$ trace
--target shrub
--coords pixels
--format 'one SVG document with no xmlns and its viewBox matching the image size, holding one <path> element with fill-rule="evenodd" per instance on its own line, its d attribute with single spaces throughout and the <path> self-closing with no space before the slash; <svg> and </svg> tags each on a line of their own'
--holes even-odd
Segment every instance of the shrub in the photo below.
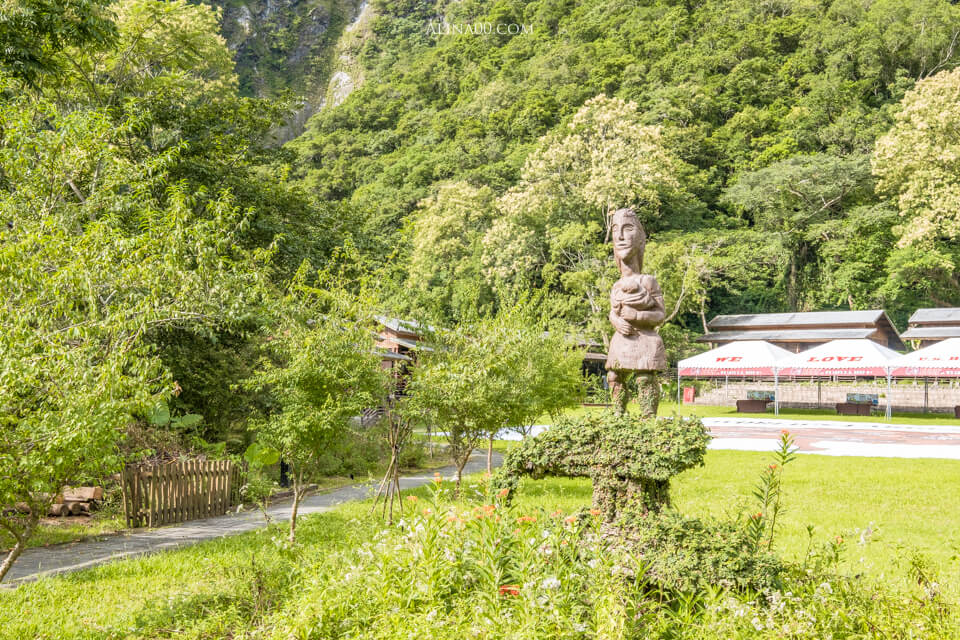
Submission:
<svg viewBox="0 0 960 640">
<path fill-rule="evenodd" d="M 674 510 L 664 510 L 658 513 L 627 511 L 617 524 L 624 547 L 636 554 L 645 563 L 648 579 L 664 589 L 686 592 L 695 591 L 712 586 L 737 589 L 765 590 L 777 586 L 783 567 L 775 555 L 768 551 L 757 550 L 746 530 L 735 523 L 708 522 L 686 517 Z"/>
</svg>

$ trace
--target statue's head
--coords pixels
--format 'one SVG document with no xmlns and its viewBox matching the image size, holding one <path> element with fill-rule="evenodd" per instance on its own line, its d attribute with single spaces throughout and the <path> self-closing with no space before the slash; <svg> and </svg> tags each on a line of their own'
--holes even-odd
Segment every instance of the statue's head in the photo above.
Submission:
<svg viewBox="0 0 960 640">
<path fill-rule="evenodd" d="M 613 242 L 614 254 L 618 266 L 622 271 L 622 266 L 625 262 L 637 273 L 642 267 L 646 238 L 645 232 L 632 207 L 615 210 L 610 216 L 611 232 Z"/>
</svg>

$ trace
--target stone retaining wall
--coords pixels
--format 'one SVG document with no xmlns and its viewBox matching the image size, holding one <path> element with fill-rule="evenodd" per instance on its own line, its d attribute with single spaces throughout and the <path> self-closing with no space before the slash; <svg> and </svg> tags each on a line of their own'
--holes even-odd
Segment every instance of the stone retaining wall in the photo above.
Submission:
<svg viewBox="0 0 960 640">
<path fill-rule="evenodd" d="M 831 408 L 837 403 L 846 402 L 847 393 L 879 394 L 879 408 L 885 408 L 886 383 L 837 383 L 825 381 L 821 383 L 819 391 L 817 382 L 782 382 L 779 386 L 781 407 L 794 408 Z M 731 381 L 727 385 L 721 380 L 713 383 L 712 388 L 702 387 L 693 404 L 723 406 L 735 406 L 737 399 L 746 399 L 750 390 L 774 391 L 774 381 L 753 382 Z M 893 385 L 891 394 L 894 411 L 922 411 L 924 404 L 924 387 L 922 379 L 915 384 L 911 381 L 902 381 Z M 953 413 L 955 406 L 960 405 L 960 384 L 954 381 L 931 383 L 928 388 L 928 411 Z"/>
</svg>

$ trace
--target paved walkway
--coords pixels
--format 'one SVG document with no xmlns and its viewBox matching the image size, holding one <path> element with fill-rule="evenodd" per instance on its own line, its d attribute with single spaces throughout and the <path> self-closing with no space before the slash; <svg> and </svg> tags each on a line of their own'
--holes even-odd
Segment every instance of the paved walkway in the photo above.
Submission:
<svg viewBox="0 0 960 640">
<path fill-rule="evenodd" d="M 769 451 L 775 449 L 782 430 L 791 431 L 801 453 L 810 453 L 823 455 L 912 458 L 939 458 L 960 460 L 960 427 L 941 425 L 895 424 L 881 422 L 827 421 L 728 417 L 702 418 L 714 437 L 709 448 L 757 451 Z"/>
<path fill-rule="evenodd" d="M 259 510 L 231 514 L 148 530 L 138 529 L 125 533 L 89 540 L 48 547 L 27 549 L 11 568 L 0 587 L 12 585 L 44 576 L 75 571 L 120 559 L 186 546 L 207 540 L 241 533 L 265 527 L 265 521 Z M 306 497 L 300 504 L 299 515 L 304 515 L 328 511 L 346 502 L 362 500 L 373 496 L 379 482 L 354 485 Z M 433 471 L 426 475 L 400 477 L 401 489 L 409 489 L 424 485 L 433 480 Z M 464 474 L 483 472 L 486 468 L 486 452 L 476 452 L 464 469 Z M 286 500 L 271 507 L 268 511 L 275 521 L 289 520 L 290 501 Z M 455 468 L 450 466 L 435 470 L 448 479 L 455 477 Z M 502 457 L 495 452 L 493 462 L 496 467 L 501 463 Z"/>
</svg>

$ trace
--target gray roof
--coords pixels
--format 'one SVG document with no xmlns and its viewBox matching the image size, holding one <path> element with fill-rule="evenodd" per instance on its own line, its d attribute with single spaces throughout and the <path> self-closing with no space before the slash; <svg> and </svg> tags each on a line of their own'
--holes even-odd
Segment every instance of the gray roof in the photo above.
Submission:
<svg viewBox="0 0 960 640">
<path fill-rule="evenodd" d="M 413 361 L 410 357 L 405 355 L 390 351 L 377 351 L 378 355 L 384 360 Z"/>
<path fill-rule="evenodd" d="M 417 342 L 413 340 L 409 340 L 404 338 L 397 337 L 395 338 L 389 338 L 394 342 L 401 346 L 405 347 L 412 350 L 433 351 L 433 349 Z"/>
<path fill-rule="evenodd" d="M 842 329 L 825 329 L 773 330 L 766 331 L 761 330 L 716 332 L 699 336 L 695 341 L 702 342 L 730 342 L 740 340 L 763 340 L 777 342 L 825 342 L 836 339 L 859 339 L 868 338 L 877 331 L 873 328 L 844 328 Z"/>
<path fill-rule="evenodd" d="M 940 323 L 956 323 L 960 326 L 960 308 L 926 308 L 916 310 L 909 320 L 909 324 Z"/>
<path fill-rule="evenodd" d="M 863 311 L 838 311 L 750 314 L 726 315 L 717 316 L 710 321 L 707 326 L 712 329 L 760 327 L 790 325 L 795 326 L 835 324 L 874 324 L 887 316 L 883 310 L 865 310 Z M 888 323 L 892 325 L 887 318 Z"/>
<path fill-rule="evenodd" d="M 415 335 L 422 335 L 424 329 L 432 331 L 433 327 L 416 322 L 412 320 L 406 320 L 382 316 L 375 316 L 375 318 L 381 325 L 398 333 L 405 333 Z"/>
<path fill-rule="evenodd" d="M 960 337 L 960 324 L 957 326 L 933 326 L 911 327 L 900 336 L 907 339 L 943 339 L 955 337 Z"/>
</svg>

